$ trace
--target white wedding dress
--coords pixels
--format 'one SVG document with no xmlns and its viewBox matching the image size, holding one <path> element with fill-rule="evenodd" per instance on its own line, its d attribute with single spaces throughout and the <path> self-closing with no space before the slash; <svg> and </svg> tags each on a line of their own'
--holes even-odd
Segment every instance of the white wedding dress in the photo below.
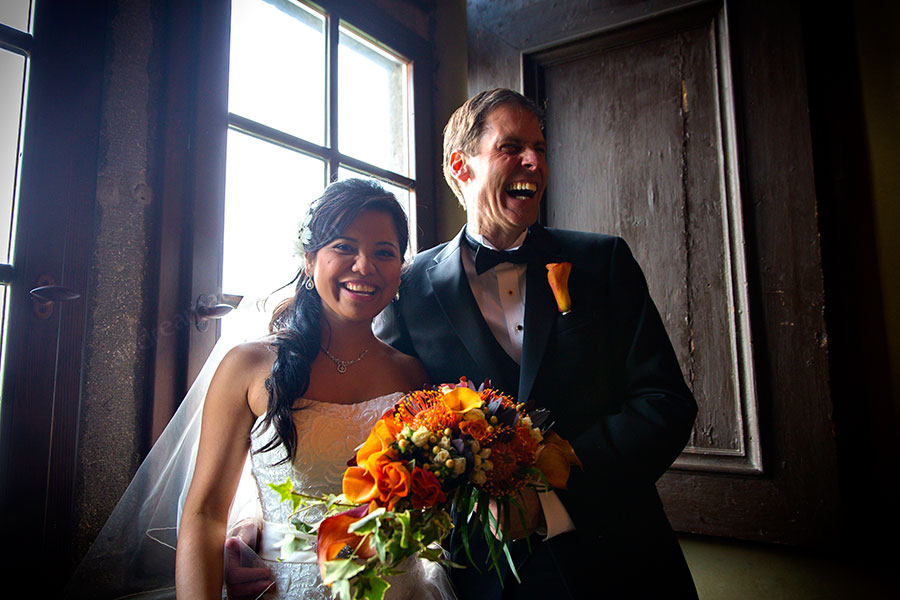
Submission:
<svg viewBox="0 0 900 600">
<path fill-rule="evenodd" d="M 264 523 L 260 554 L 276 580 L 276 592 L 267 594 L 263 598 L 326 600 L 331 598 L 329 588 L 322 584 L 318 565 L 313 554 L 306 562 L 290 563 L 277 561 L 280 551 L 275 544 L 281 540 L 291 509 L 290 503 L 281 501 L 279 495 L 269 487 L 268 483 L 282 483 L 290 476 L 296 490 L 311 495 L 320 495 L 339 492 L 347 461 L 366 437 L 375 423 L 403 394 L 399 392 L 360 403 L 348 405 L 301 400 L 296 418 L 297 428 L 297 450 L 293 466 L 286 462 L 274 466 L 284 455 L 283 447 L 270 452 L 251 454 L 252 475 L 256 482 L 263 513 Z M 391 600 L 407 600 L 452 598 L 448 578 L 439 565 L 423 560 L 408 560 L 402 565 L 405 572 L 390 579 L 386 599 Z M 263 446 L 273 436 L 271 430 L 261 432 L 254 430 L 250 447 L 255 450 Z M 319 520 L 321 512 L 311 511 L 303 515 L 303 520 L 312 524 Z"/>
<path fill-rule="evenodd" d="M 174 575 L 177 529 L 194 468 L 204 402 L 211 378 L 227 351 L 242 340 L 220 339 L 173 418 L 142 464 L 85 557 L 77 567 L 61 597 L 70 600 L 133 599 L 159 600 L 175 598 Z M 247 462 L 229 516 L 229 525 L 248 515 L 266 520 L 259 553 L 276 578 L 276 587 L 263 597 L 268 599 L 310 599 L 331 598 L 327 587 L 323 586 L 313 557 L 309 563 L 278 563 L 276 543 L 281 539 L 290 509 L 267 484 L 284 482 L 289 475 L 297 487 L 310 494 L 339 493 L 347 461 L 381 415 L 401 396 L 397 393 L 352 405 L 339 405 L 302 400 L 298 421 L 298 443 L 294 465 L 270 466 L 285 456 L 282 450 L 252 455 Z M 404 564 L 406 572 L 391 579 L 387 597 L 391 600 L 412 598 L 451 600 L 455 598 L 447 575 L 439 565 L 427 561 L 411 560 Z M 271 429 L 250 437 L 253 449 L 261 446 L 272 436 Z"/>
</svg>

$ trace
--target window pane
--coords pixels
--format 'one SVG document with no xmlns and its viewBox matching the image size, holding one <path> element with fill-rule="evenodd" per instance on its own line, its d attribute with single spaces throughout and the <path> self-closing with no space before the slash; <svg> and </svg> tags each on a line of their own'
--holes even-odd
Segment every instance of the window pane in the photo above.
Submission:
<svg viewBox="0 0 900 600">
<path fill-rule="evenodd" d="M 0 50 L 0 263 L 9 263 L 9 257 L 15 187 L 19 150 L 19 140 L 23 90 L 26 63 L 24 57 L 4 50 Z"/>
<path fill-rule="evenodd" d="M 351 178 L 359 178 L 374 181 L 378 183 L 387 191 L 393 193 L 403 208 L 407 216 L 411 228 L 415 226 L 410 217 L 410 210 L 413 194 L 408 190 L 390 183 L 352 170 L 341 166 L 338 170 L 338 179 L 340 181 Z M 410 246 L 407 252 L 407 259 L 415 252 L 415 237 L 414 232 L 410 231 Z"/>
<path fill-rule="evenodd" d="M 0 23 L 25 32 L 30 32 L 29 23 L 31 0 L 2 0 L 0 3 Z"/>
<path fill-rule="evenodd" d="M 229 88 L 229 111 L 323 146 L 325 134 L 325 21 L 323 16 L 306 7 L 287 0 L 232 0 Z"/>
<path fill-rule="evenodd" d="M 265 312 L 240 311 L 223 319 L 222 328 L 243 328 L 249 338 L 265 335 L 269 314 L 278 301 L 292 295 L 292 288 L 272 292 L 291 281 L 300 266 L 298 230 L 309 202 L 321 194 L 325 181 L 325 163 L 321 160 L 304 155 L 235 131 L 229 131 L 227 144 L 225 219 L 223 266 L 223 293 L 243 295 L 245 304 L 251 304 L 272 294 L 265 307 Z"/>
<path fill-rule="evenodd" d="M 408 177 L 410 171 L 409 154 L 408 66 L 405 62 L 393 56 L 341 26 L 340 30 L 338 64 L 338 131 L 340 152 Z"/>
</svg>

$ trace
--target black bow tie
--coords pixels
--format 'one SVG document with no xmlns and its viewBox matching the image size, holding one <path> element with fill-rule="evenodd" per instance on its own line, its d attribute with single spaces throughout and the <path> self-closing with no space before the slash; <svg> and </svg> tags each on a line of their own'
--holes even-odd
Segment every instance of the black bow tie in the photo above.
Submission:
<svg viewBox="0 0 900 600">
<path fill-rule="evenodd" d="M 500 251 L 489 248 L 473 240 L 467 233 L 464 237 L 466 243 L 474 252 L 474 261 L 476 274 L 479 275 L 501 263 L 507 262 L 511 263 L 522 264 L 526 263 L 532 258 L 534 254 L 529 246 L 525 243 L 517 249 L 512 251 Z"/>
</svg>

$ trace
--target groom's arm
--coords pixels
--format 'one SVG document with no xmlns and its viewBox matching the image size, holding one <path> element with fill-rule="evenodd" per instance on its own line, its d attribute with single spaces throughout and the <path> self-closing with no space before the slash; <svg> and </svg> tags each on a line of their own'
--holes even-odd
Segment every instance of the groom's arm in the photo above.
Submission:
<svg viewBox="0 0 900 600">
<path fill-rule="evenodd" d="M 667 333 L 649 294 L 643 273 L 623 240 L 617 239 L 610 257 L 608 283 L 612 296 L 610 309 L 620 361 L 604 372 L 616 371 L 622 390 L 617 412 L 604 416 L 570 442 L 584 465 L 584 470 L 572 469 L 568 489 L 558 493 L 571 515 L 587 515 L 596 510 L 596 503 L 611 495 L 626 498 L 629 490 L 652 486 L 678 456 L 688 439 L 697 411 L 696 401 L 686 385 Z M 577 517 L 574 524 L 580 527 Z"/>
<path fill-rule="evenodd" d="M 405 322 L 400 307 L 400 300 L 393 300 L 373 321 L 373 331 L 378 338 L 404 354 L 417 357 Z M 403 290 L 401 287 L 401 295 Z"/>
</svg>

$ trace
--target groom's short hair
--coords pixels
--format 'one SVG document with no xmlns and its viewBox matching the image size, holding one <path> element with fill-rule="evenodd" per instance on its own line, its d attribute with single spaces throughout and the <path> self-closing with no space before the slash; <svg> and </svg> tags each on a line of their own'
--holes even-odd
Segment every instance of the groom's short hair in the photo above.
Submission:
<svg viewBox="0 0 900 600">
<path fill-rule="evenodd" d="M 473 156 L 477 154 L 479 142 L 488 117 L 496 108 L 508 104 L 514 104 L 524 108 L 534 114 L 543 130 L 543 112 L 535 102 L 519 93 L 504 87 L 478 93 L 470 98 L 454 112 L 444 129 L 443 136 L 443 172 L 446 181 L 465 209 L 465 202 L 459 184 L 452 175 L 449 168 L 450 156 L 455 151 L 461 151 L 468 155 Z"/>
</svg>

